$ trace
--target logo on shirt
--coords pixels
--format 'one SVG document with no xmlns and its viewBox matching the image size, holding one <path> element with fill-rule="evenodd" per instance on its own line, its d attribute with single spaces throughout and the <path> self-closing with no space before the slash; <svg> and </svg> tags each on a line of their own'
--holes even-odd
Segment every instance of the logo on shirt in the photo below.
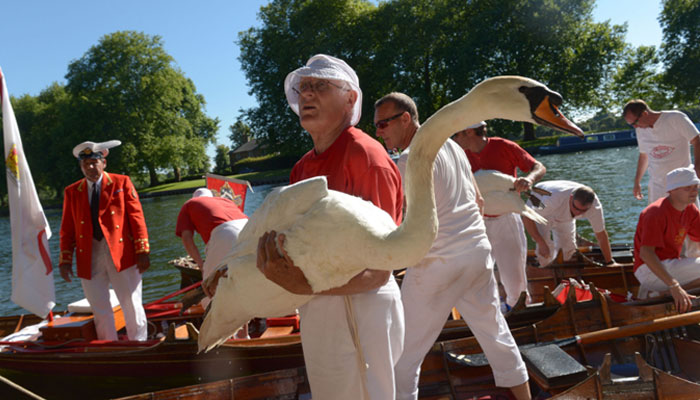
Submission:
<svg viewBox="0 0 700 400">
<path fill-rule="evenodd" d="M 677 246 L 681 246 L 686 236 L 687 231 L 686 230 L 685 228 L 680 228 L 674 240 L 674 241 Z"/>
<path fill-rule="evenodd" d="M 651 152 L 649 152 L 649 154 L 652 158 L 657 159 L 662 159 L 670 155 L 675 149 L 675 147 L 669 146 L 661 145 L 653 148 Z"/>
</svg>

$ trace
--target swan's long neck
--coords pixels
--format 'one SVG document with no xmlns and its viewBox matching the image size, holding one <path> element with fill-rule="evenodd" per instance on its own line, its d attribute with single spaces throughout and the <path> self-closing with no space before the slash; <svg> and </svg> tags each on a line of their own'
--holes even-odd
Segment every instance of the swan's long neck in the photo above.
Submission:
<svg viewBox="0 0 700 400">
<path fill-rule="evenodd" d="M 404 187 L 407 205 L 407 209 L 404 221 L 398 229 L 388 236 L 385 242 L 387 249 L 393 256 L 390 262 L 394 268 L 412 266 L 419 262 L 429 250 L 437 234 L 438 220 L 434 194 L 433 163 L 441 147 L 450 136 L 467 126 L 492 117 L 483 103 L 475 101 L 477 97 L 474 93 L 479 86 L 461 98 L 449 104 L 430 117 L 420 128 L 412 140 L 404 180 Z"/>
</svg>

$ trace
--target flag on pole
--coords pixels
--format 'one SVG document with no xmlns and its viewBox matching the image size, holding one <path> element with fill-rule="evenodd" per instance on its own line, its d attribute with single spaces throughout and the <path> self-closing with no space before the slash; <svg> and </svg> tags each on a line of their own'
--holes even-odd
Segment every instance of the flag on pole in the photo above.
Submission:
<svg viewBox="0 0 700 400">
<path fill-rule="evenodd" d="M 11 300 L 19 306 L 45 319 L 55 305 L 55 293 L 51 261 L 48 249 L 48 240 L 51 236 L 51 231 L 42 208 L 25 155 L 18 127 L 12 107 L 4 76 L 0 68 L 0 78 L 4 144 L 8 196 L 9 200 L 12 243 L 12 291 Z"/>
<path fill-rule="evenodd" d="M 207 173 L 206 176 L 206 187 L 212 191 L 215 196 L 226 198 L 233 201 L 240 209 L 242 211 L 244 211 L 245 200 L 248 188 L 253 192 L 249 182 L 244 180 L 240 180 L 219 175 Z"/>
</svg>

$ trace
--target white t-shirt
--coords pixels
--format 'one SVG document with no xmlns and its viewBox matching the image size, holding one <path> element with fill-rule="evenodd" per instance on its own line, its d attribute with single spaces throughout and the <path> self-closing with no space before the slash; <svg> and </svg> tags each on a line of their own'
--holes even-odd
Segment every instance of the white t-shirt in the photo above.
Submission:
<svg viewBox="0 0 700 400">
<path fill-rule="evenodd" d="M 651 179 L 665 179 L 666 174 L 674 169 L 689 166 L 691 162 L 689 142 L 699 134 L 697 129 L 686 115 L 679 111 L 662 111 L 653 128 L 636 128 L 636 133 L 639 151 L 648 155 L 648 169 Z"/>
<path fill-rule="evenodd" d="M 574 218 L 571 214 L 569 199 L 575 190 L 583 185 L 572 181 L 560 180 L 542 181 L 534 186 L 551 192 L 552 196 L 540 195 L 534 192 L 532 193 L 542 201 L 544 208 L 540 209 L 534 208 L 538 213 L 548 220 L 548 225 L 552 226 L 556 224 L 571 222 L 575 219 L 588 219 L 594 232 L 602 232 L 605 228 L 604 218 L 602 206 L 596 195 L 591 206 L 585 213 Z M 528 201 L 528 206 L 535 207 Z"/>
<path fill-rule="evenodd" d="M 426 257 L 459 255 L 474 247 L 491 248 L 486 235 L 484 223 L 475 200 L 476 198 L 475 184 L 470 178 L 471 167 L 463 149 L 452 140 L 447 140 L 440 149 L 436 158 L 433 169 L 434 189 L 439 225 L 438 234 L 429 252 Z M 404 178 L 410 146 L 401 153 L 398 163 L 400 173 Z"/>
</svg>

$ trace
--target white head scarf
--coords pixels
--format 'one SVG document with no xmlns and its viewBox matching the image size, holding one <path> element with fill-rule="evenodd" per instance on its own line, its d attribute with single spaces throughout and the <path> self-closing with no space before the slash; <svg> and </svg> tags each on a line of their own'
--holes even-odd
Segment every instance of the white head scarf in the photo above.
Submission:
<svg viewBox="0 0 700 400">
<path fill-rule="evenodd" d="M 329 79 L 343 81 L 350 85 L 351 89 L 357 92 L 358 96 L 353 108 L 353 114 L 351 120 L 351 125 L 354 126 L 359 122 L 361 116 L 362 102 L 362 92 L 359 86 L 359 80 L 354 70 L 344 61 L 334 57 L 322 54 L 317 54 L 309 59 L 304 67 L 302 67 L 288 74 L 284 82 L 284 86 L 286 97 L 291 108 L 299 116 L 298 94 L 294 93 L 293 88 L 297 88 L 302 77 L 309 77 L 321 79 Z"/>
</svg>

